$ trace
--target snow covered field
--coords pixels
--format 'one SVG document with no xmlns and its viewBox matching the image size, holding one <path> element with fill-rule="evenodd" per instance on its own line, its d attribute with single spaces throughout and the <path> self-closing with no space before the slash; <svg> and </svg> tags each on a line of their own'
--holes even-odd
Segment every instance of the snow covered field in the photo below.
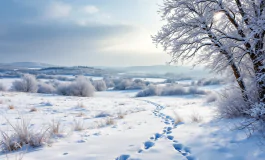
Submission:
<svg viewBox="0 0 265 160">
<path fill-rule="evenodd" d="M 23 148 L 21 151 L 8 154 L 8 157 L 3 151 L 0 155 L 0 159 L 15 159 L 19 154 L 24 155 L 22 160 L 34 160 L 38 159 L 49 160 L 138 160 L 231 160 L 263 160 L 265 155 L 260 145 L 261 139 L 257 134 L 249 138 L 245 131 L 235 130 L 235 124 L 240 120 L 229 120 L 217 119 L 216 104 L 206 102 L 206 96 L 196 96 L 192 95 L 184 96 L 133 98 L 137 91 L 106 91 L 104 92 L 97 92 L 95 96 L 90 98 L 69 97 L 54 95 L 36 94 L 12 92 L 1 92 L 0 95 L 0 130 L 10 132 L 11 128 L 6 121 L 7 118 L 12 124 L 16 124 L 22 118 L 30 120 L 30 129 L 37 130 L 54 122 L 60 123 L 60 129 L 58 135 L 51 138 L 51 142 L 43 147 L 37 148 Z M 220 89 L 220 86 L 206 88 L 215 90 Z M 80 126 L 75 130 L 77 121 Z"/>
</svg>

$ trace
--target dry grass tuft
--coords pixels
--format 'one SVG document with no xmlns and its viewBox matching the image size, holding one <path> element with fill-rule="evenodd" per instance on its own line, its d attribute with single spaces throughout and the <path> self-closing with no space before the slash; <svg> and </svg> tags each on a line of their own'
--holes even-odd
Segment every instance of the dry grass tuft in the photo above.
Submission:
<svg viewBox="0 0 265 160">
<path fill-rule="evenodd" d="M 73 128 L 74 131 L 80 131 L 84 130 L 84 122 L 85 121 L 81 120 L 74 119 Z"/>
<path fill-rule="evenodd" d="M 202 122 L 203 118 L 196 112 L 194 112 L 191 116 L 191 121 L 197 123 L 198 123 Z"/>
<path fill-rule="evenodd" d="M 30 112 L 37 112 L 38 111 L 36 107 L 32 107 L 30 110 Z"/>
<path fill-rule="evenodd" d="M 61 126 L 61 122 L 59 121 L 55 121 L 54 118 L 50 124 L 49 128 L 50 128 L 51 135 L 58 135 L 60 132 Z"/>
<path fill-rule="evenodd" d="M 35 130 L 30 128 L 31 124 L 30 125 L 30 120 L 25 119 L 22 115 L 20 118 L 17 122 L 18 123 L 13 124 L 6 118 L 5 118 L 7 122 L 11 127 L 12 131 L 10 131 L 10 133 L 6 131 L 0 131 L 1 137 L 0 145 L 3 151 L 7 151 L 8 152 L 17 150 L 22 148 L 24 145 L 33 147 L 37 147 L 41 146 L 47 142 L 49 142 L 48 141 L 50 137 L 48 133 L 47 135 L 47 130 L 48 132 L 49 128 L 43 129 L 45 130 L 37 131 Z"/>
<path fill-rule="evenodd" d="M 118 112 L 117 117 L 119 119 L 124 119 L 126 114 L 121 112 Z"/>
<path fill-rule="evenodd" d="M 180 116 L 175 112 L 174 111 L 175 117 L 175 124 L 178 124 L 184 122 L 182 117 Z"/>
<path fill-rule="evenodd" d="M 14 105 L 9 105 L 8 108 L 10 110 L 14 110 L 15 109 Z"/>
<path fill-rule="evenodd" d="M 113 118 L 109 117 L 107 117 L 106 120 L 106 125 L 112 125 L 116 124 L 115 120 Z"/>
</svg>

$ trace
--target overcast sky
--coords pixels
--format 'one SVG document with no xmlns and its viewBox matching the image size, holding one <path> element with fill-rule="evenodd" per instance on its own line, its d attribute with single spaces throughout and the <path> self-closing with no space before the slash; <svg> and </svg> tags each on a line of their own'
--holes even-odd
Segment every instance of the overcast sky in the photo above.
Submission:
<svg viewBox="0 0 265 160">
<path fill-rule="evenodd" d="M 79 65 L 102 66 L 118 66 L 145 65 L 164 64 L 169 59 L 168 55 L 154 45 L 151 40 L 150 36 L 155 34 L 161 26 L 160 17 L 157 12 L 162 0 L 1 0 L 0 5 L 0 62 L 32 61 L 63 65 Z"/>
</svg>

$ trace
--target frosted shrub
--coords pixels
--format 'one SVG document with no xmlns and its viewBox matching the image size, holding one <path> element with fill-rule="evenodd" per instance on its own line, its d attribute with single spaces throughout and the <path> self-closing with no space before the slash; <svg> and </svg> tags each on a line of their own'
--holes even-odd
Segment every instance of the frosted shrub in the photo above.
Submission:
<svg viewBox="0 0 265 160">
<path fill-rule="evenodd" d="M 148 88 L 137 93 L 136 97 L 141 97 L 156 96 L 161 95 L 161 88 L 154 85 L 149 86 Z"/>
<path fill-rule="evenodd" d="M 103 79 L 108 89 L 109 88 L 113 88 L 115 85 L 112 79 L 108 78 L 105 78 Z"/>
<path fill-rule="evenodd" d="M 236 88 L 232 86 L 234 88 L 229 90 L 227 89 L 222 92 L 218 98 L 217 103 L 220 116 L 226 118 L 246 117 L 250 117 L 250 115 L 248 111 L 252 108 L 257 104 L 259 104 L 258 101 L 258 92 L 255 83 L 251 80 L 250 80 L 246 83 L 249 87 L 249 88 L 246 92 L 246 93 L 248 96 L 248 100 L 247 102 L 243 99 L 241 91 L 239 88 Z"/>
<path fill-rule="evenodd" d="M 206 98 L 206 103 L 211 103 L 217 101 L 217 96 L 214 94 L 209 94 Z"/>
<path fill-rule="evenodd" d="M 39 93 L 50 94 L 55 92 L 55 87 L 54 89 L 53 85 L 45 83 L 41 83 L 38 85 L 38 89 L 37 93 Z"/>
<path fill-rule="evenodd" d="M 175 83 L 177 81 L 174 79 L 167 79 L 163 82 L 166 83 Z"/>
<path fill-rule="evenodd" d="M 245 112 L 249 115 L 250 115 L 250 117 L 255 119 L 261 121 L 265 122 L 265 104 L 263 103 L 256 103 L 252 105 L 250 109 Z"/>
<path fill-rule="evenodd" d="M 114 81 L 115 85 L 114 90 L 133 90 L 142 89 L 146 88 L 146 86 L 150 85 L 150 82 L 147 82 L 140 79 L 135 79 L 134 81 L 131 79 L 115 79 Z"/>
<path fill-rule="evenodd" d="M 187 92 L 185 88 L 180 86 L 165 86 L 167 87 L 163 87 L 163 90 L 161 95 L 167 96 L 168 95 L 183 95 L 187 94 Z"/>
<path fill-rule="evenodd" d="M 189 87 L 187 93 L 190 94 L 194 94 L 203 95 L 208 94 L 203 90 L 201 90 L 196 87 Z"/>
<path fill-rule="evenodd" d="M 37 81 L 34 75 L 26 74 L 22 77 L 22 80 L 18 80 L 13 82 L 12 86 L 12 90 L 22 92 L 27 92 L 36 93 L 38 89 Z"/>
<path fill-rule="evenodd" d="M 217 102 L 218 108 L 219 113 L 221 117 L 227 118 L 231 118 L 242 117 L 246 115 L 245 111 L 246 111 L 251 108 L 250 107 L 249 105 L 245 103 L 244 99 L 243 99 L 239 90 L 235 89 L 236 90 L 224 91 L 220 96 L 220 97 Z"/>
<path fill-rule="evenodd" d="M 61 95 L 72 96 L 89 97 L 93 96 L 94 94 L 95 89 L 93 85 L 91 83 L 87 78 L 83 76 L 78 76 L 75 81 L 67 84 L 61 84 L 58 86 L 57 93 Z"/>
<path fill-rule="evenodd" d="M 181 95 L 198 94 L 202 95 L 207 94 L 206 92 L 195 87 L 191 87 L 187 88 L 182 86 L 176 85 L 170 85 L 161 87 L 152 85 L 148 87 L 148 88 L 141 91 L 137 93 L 136 97 L 140 97 L 155 96 L 168 96 Z"/>
<path fill-rule="evenodd" d="M 130 86 L 125 89 L 131 90 L 144 89 L 148 84 L 148 82 L 146 82 L 140 79 L 135 79 L 131 85 L 132 86 Z"/>
<path fill-rule="evenodd" d="M 105 81 L 101 80 L 95 80 L 97 81 L 93 81 L 93 85 L 97 91 L 106 91 L 107 89 L 107 87 Z"/>
<path fill-rule="evenodd" d="M 123 79 L 118 82 L 116 84 L 114 88 L 114 90 L 125 90 L 133 84 L 133 81 L 130 79 Z"/>
<path fill-rule="evenodd" d="M 202 86 L 213 85 L 217 85 L 224 84 L 224 81 L 220 79 L 214 78 L 210 78 L 212 79 L 200 79 L 197 83 L 198 86 Z"/>
</svg>

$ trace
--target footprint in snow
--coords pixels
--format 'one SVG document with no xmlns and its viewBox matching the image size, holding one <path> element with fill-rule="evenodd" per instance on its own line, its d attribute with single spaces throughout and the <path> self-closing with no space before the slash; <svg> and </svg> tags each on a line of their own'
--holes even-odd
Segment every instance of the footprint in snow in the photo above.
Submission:
<svg viewBox="0 0 265 160">
<path fill-rule="evenodd" d="M 169 135 L 168 134 L 167 139 L 172 140 L 174 139 L 174 136 Z"/>
<path fill-rule="evenodd" d="M 182 150 L 183 146 L 182 144 L 174 143 L 173 146 L 175 149 L 175 150 L 180 151 Z"/>
<path fill-rule="evenodd" d="M 157 132 L 154 136 L 154 140 L 157 140 L 162 137 L 162 134 L 158 133 Z"/>
<path fill-rule="evenodd" d="M 144 141 L 144 145 L 145 149 L 148 149 L 154 146 L 155 144 L 155 143 L 150 141 L 146 141 L 145 143 Z"/>
<path fill-rule="evenodd" d="M 114 160 L 128 160 L 130 157 L 130 155 L 122 155 L 118 157 Z"/>
<path fill-rule="evenodd" d="M 138 152 L 138 153 L 142 153 L 143 151 L 141 148 Z"/>
<path fill-rule="evenodd" d="M 174 149 L 176 150 L 184 156 L 185 156 L 187 160 L 196 160 L 196 158 L 189 154 L 191 154 L 190 148 L 186 147 L 185 147 L 181 144 L 180 144 L 175 141 L 174 140 L 175 143 L 173 145 Z"/>
<path fill-rule="evenodd" d="M 171 131 L 172 129 L 172 127 L 167 127 L 167 131 Z"/>
<path fill-rule="evenodd" d="M 169 125 L 171 124 L 167 121 L 163 122 L 167 125 Z"/>
<path fill-rule="evenodd" d="M 186 156 L 187 160 L 196 160 L 196 158 L 192 156 Z"/>
</svg>

